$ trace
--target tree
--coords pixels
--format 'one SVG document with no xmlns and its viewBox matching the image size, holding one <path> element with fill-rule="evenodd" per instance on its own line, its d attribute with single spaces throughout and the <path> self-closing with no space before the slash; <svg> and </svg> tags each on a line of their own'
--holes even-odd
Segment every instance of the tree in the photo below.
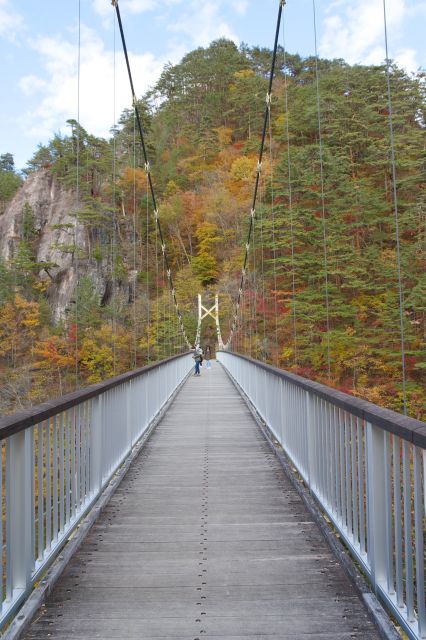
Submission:
<svg viewBox="0 0 426 640">
<path fill-rule="evenodd" d="M 20 175 L 15 171 L 13 154 L 9 153 L 0 155 L 0 215 L 4 212 L 7 203 L 12 199 L 22 182 Z"/>
</svg>

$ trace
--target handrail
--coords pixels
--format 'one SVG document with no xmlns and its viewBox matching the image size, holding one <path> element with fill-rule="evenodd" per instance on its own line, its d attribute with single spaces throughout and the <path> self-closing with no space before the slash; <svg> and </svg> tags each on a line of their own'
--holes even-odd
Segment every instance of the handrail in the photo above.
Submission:
<svg viewBox="0 0 426 640">
<path fill-rule="evenodd" d="M 320 383 L 303 377 L 293 373 L 254 359 L 242 354 L 232 352 L 228 352 L 237 357 L 252 363 L 265 370 L 291 382 L 302 389 L 313 392 L 317 396 L 328 401 L 337 407 L 347 411 L 356 416 L 369 422 L 373 422 L 377 426 L 406 440 L 426 449 L 426 422 L 409 417 L 394 411 L 374 404 Z"/>
<path fill-rule="evenodd" d="M 28 409 L 6 416 L 0 418 L 0 441 L 27 428 L 50 418 L 59 413 L 67 410 L 83 402 L 94 398 L 98 395 L 141 376 L 158 367 L 174 360 L 178 359 L 187 354 L 183 353 L 162 360 L 128 372 L 110 378 L 100 383 L 96 383 L 75 391 L 34 406 Z"/>
<path fill-rule="evenodd" d="M 373 404 L 237 353 L 220 350 L 217 357 L 275 438 L 320 507 L 346 544 L 350 553 L 363 569 L 375 593 L 401 625 L 411 640 L 426 639 L 425 563 L 426 475 L 426 424 Z"/>
<path fill-rule="evenodd" d="M 0 560 L 0 630 L 29 595 L 33 586 L 59 552 L 71 534 L 92 507 L 110 481 L 160 416 L 170 399 L 192 369 L 193 361 L 189 353 L 184 353 L 90 386 L 19 413 L 0 419 L 0 512 L 4 514 L 5 526 L 0 526 L 0 549 L 6 549 Z"/>
</svg>

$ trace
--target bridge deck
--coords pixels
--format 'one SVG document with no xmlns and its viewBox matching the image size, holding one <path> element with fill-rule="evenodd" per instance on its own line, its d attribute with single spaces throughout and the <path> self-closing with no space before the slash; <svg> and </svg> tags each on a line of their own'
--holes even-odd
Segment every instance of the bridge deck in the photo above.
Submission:
<svg viewBox="0 0 426 640">
<path fill-rule="evenodd" d="M 201 377 L 189 380 L 143 450 L 81 548 L 69 565 L 47 603 L 26 635 L 27 640 L 54 638 L 69 640 L 160 638 L 186 639 L 221 638 L 279 638 L 289 640 L 312 638 L 360 638 L 367 640 L 379 638 L 362 604 L 264 439 L 243 401 L 219 365 L 214 363 L 211 371 L 203 370 Z"/>
</svg>

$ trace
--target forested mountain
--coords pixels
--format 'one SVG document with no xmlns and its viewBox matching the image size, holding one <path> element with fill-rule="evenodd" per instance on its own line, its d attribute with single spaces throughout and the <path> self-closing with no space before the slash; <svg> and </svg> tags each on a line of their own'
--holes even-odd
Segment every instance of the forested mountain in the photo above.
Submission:
<svg viewBox="0 0 426 640">
<path fill-rule="evenodd" d="M 340 60 L 319 60 L 323 172 L 320 164 L 315 59 L 280 52 L 271 106 L 271 125 L 268 131 L 244 303 L 233 348 L 401 411 L 402 402 L 398 280 L 386 78 L 384 66 L 351 66 Z M 2 213 L 15 221 L 0 266 L 0 341 L 2 409 L 8 411 L 73 389 L 76 383 L 84 385 L 182 350 L 183 345 L 168 288 L 160 242 L 157 236 L 133 110 L 125 110 L 110 140 L 95 138 L 74 121 L 69 121 L 70 133 L 39 147 L 28 165 L 28 176 L 46 175 L 74 201 L 66 216 L 46 226 L 53 232 L 49 251 L 40 211 L 21 198 L 25 184 Z M 138 104 L 147 135 L 151 171 L 159 202 L 159 211 L 188 336 L 195 336 L 196 293 L 203 291 L 205 298 L 219 291 L 223 334 L 227 338 L 238 288 L 257 163 L 271 52 L 219 40 L 186 55 L 178 65 L 167 65 L 156 85 Z M 401 252 L 409 414 L 425 417 L 425 352 L 426 286 L 425 263 L 425 76 L 411 76 L 394 66 L 391 74 Z M 0 168 L 0 200 L 9 201 L 20 182 L 6 153 Z M 64 280 L 76 284 L 59 306 L 58 291 Z M 214 345 L 214 330 L 206 323 L 202 342 Z"/>
</svg>

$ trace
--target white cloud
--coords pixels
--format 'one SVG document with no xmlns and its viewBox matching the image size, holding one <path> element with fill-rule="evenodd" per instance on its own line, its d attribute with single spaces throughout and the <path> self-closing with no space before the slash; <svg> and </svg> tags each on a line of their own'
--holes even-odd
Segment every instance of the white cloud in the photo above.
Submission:
<svg viewBox="0 0 426 640">
<path fill-rule="evenodd" d="M 158 2 L 155 0 L 122 0 L 120 4 L 124 11 L 135 14 L 141 13 L 146 11 L 150 11 L 154 9 L 158 6 Z"/>
<path fill-rule="evenodd" d="M 28 76 L 21 79 L 20 86 L 23 91 L 28 93 L 43 92 L 37 107 L 26 114 L 26 134 L 44 139 L 49 138 L 53 132 L 64 128 L 66 119 L 77 118 L 77 55 L 75 43 L 58 36 L 53 38 L 42 37 L 35 41 L 32 46 L 40 57 L 43 76 Z M 106 50 L 102 41 L 92 30 L 83 26 L 81 34 L 80 115 L 81 125 L 91 133 L 100 136 L 107 136 L 114 121 L 114 73 L 113 52 Z M 154 84 L 162 70 L 163 62 L 155 59 L 152 54 L 134 55 L 130 53 L 130 62 L 135 83 L 135 89 L 138 95 Z M 120 50 L 116 55 L 115 117 L 117 121 L 122 110 L 132 104 L 126 67 Z"/>
<path fill-rule="evenodd" d="M 240 15 L 244 15 L 247 11 L 249 4 L 249 0 L 218 0 L 214 1 L 208 0 L 201 3 L 197 0 L 120 0 L 120 10 L 124 23 L 128 15 L 156 10 L 156 18 L 160 16 L 169 24 L 168 31 L 180 34 L 181 41 L 177 43 L 168 43 L 173 54 L 178 49 L 182 54 L 195 46 L 207 46 L 211 41 L 221 37 L 227 37 L 238 43 L 239 39 L 231 27 L 221 15 L 221 6 L 230 7 Z M 111 27 L 113 14 L 111 5 L 104 0 L 93 0 L 94 9 L 103 19 L 103 27 Z M 179 5 L 184 6 L 178 19 L 170 18 L 170 8 Z M 187 37 L 182 43 L 182 36 Z"/>
<path fill-rule="evenodd" d="M 409 48 L 398 50 L 396 58 L 398 65 L 403 68 L 410 71 L 417 71 L 419 67 L 417 56 L 417 52 L 413 49 Z"/>
<path fill-rule="evenodd" d="M 113 14 L 114 9 L 113 8 L 110 3 L 105 1 L 106 0 L 94 0 L 93 6 L 95 10 L 95 12 L 102 16 L 102 17 L 106 17 Z"/>
<path fill-rule="evenodd" d="M 18 85 L 25 95 L 30 96 L 45 88 L 46 88 L 46 81 L 39 77 L 34 75 L 30 75 L 20 78 Z"/>
<path fill-rule="evenodd" d="M 192 46 L 207 46 L 212 41 L 221 37 L 226 37 L 239 43 L 239 39 L 228 23 L 221 17 L 219 12 L 218 3 L 205 1 L 202 6 L 197 2 L 192 2 L 189 7 L 189 10 L 182 15 L 182 19 L 169 28 L 172 31 L 182 33 L 190 38 Z"/>
<path fill-rule="evenodd" d="M 322 28 L 323 32 L 320 42 L 320 52 L 324 57 L 335 58 L 341 57 L 350 63 L 381 64 L 385 58 L 384 39 L 383 0 L 336 0 L 328 8 L 326 17 Z M 414 49 L 398 48 L 398 42 L 402 35 L 403 23 L 413 9 L 409 7 L 406 0 L 387 0 L 387 18 L 388 32 L 391 48 L 389 55 L 400 65 L 411 71 L 417 68 Z"/>
<path fill-rule="evenodd" d="M 17 34 L 24 29 L 24 21 L 22 16 L 12 9 L 9 0 L 0 0 L 0 37 L 3 37 L 10 41 L 15 41 Z"/>
<path fill-rule="evenodd" d="M 139 14 L 147 11 L 151 11 L 155 9 L 166 8 L 173 5 L 180 4 L 185 0 L 120 0 L 120 13 L 124 14 Z M 114 11 L 110 3 L 105 0 L 94 0 L 93 5 L 96 12 L 103 17 L 106 17 L 113 13 Z M 239 0 L 240 2 L 244 2 L 244 0 Z"/>
<path fill-rule="evenodd" d="M 248 8 L 248 0 L 232 0 L 231 5 L 235 12 L 239 14 L 240 15 L 245 15 Z"/>
</svg>

